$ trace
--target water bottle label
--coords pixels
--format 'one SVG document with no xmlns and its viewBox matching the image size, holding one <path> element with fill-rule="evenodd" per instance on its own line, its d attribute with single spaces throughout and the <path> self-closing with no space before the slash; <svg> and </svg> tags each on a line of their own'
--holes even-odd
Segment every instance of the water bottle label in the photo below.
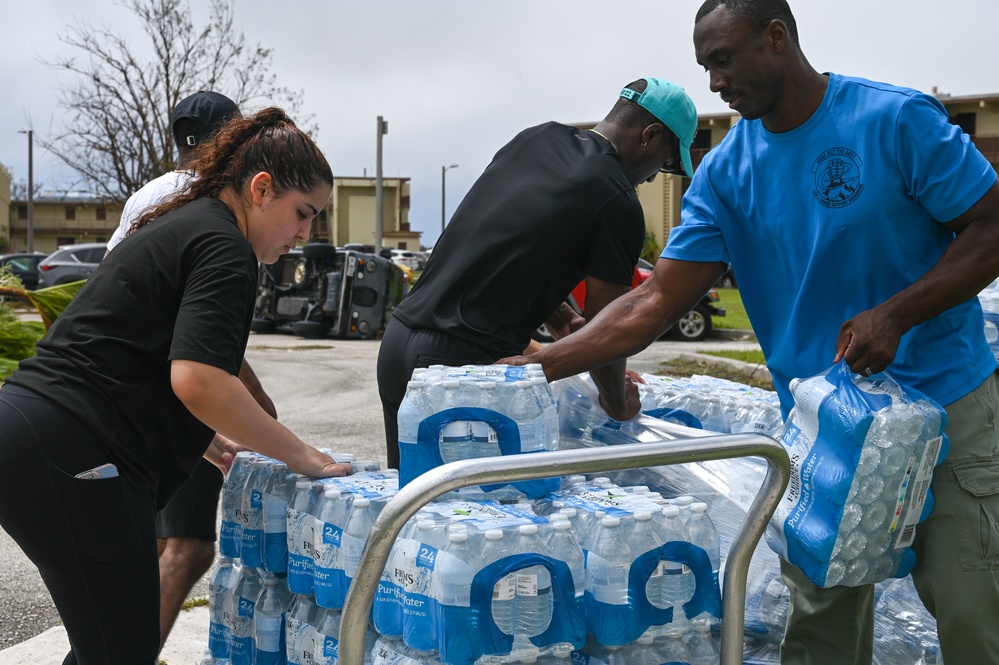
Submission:
<svg viewBox="0 0 999 665">
<path fill-rule="evenodd" d="M 932 478 L 933 469 L 936 463 L 942 443 L 943 438 L 939 436 L 928 441 L 919 464 L 910 494 L 911 500 L 902 529 L 895 544 L 896 549 L 906 548 L 912 545 L 915 534 L 915 526 L 921 516 Z M 903 488 L 900 492 L 900 499 L 904 492 Z"/>
<path fill-rule="evenodd" d="M 231 558 L 235 558 L 239 556 L 240 552 L 239 547 L 241 540 L 240 525 L 233 521 L 222 521 L 219 536 L 219 547 L 221 555 Z"/>
<path fill-rule="evenodd" d="M 251 665 L 253 661 L 253 642 L 251 637 L 240 637 L 234 635 L 232 640 L 231 649 L 231 663 L 234 665 Z"/>
<path fill-rule="evenodd" d="M 262 492 L 258 489 L 254 489 L 251 491 L 250 504 L 251 508 L 258 509 L 258 510 L 262 509 L 263 503 L 262 496 L 263 498 Z"/>
<path fill-rule="evenodd" d="M 497 581 L 493 589 L 492 598 L 495 601 L 511 601 L 517 596 L 517 582 L 516 575 L 511 574 Z"/>
<path fill-rule="evenodd" d="M 217 658 L 228 658 L 230 655 L 230 645 L 232 637 L 231 632 L 228 627 L 218 622 L 210 621 L 209 644 L 209 648 L 213 656 Z"/>
<path fill-rule="evenodd" d="M 255 636 L 257 651 L 277 653 L 280 649 L 280 640 L 283 628 L 283 614 L 276 617 L 266 615 L 262 613 L 257 613 L 255 620 L 256 631 Z"/>
<path fill-rule="evenodd" d="M 238 615 L 242 617 L 253 618 L 255 603 L 253 600 L 242 597 L 238 597 Z"/>
<path fill-rule="evenodd" d="M 425 544 L 421 544 L 416 559 L 416 567 L 425 568 L 430 570 L 434 569 L 438 553 L 437 549 L 431 546 Z"/>
<path fill-rule="evenodd" d="M 328 636 L 323 636 L 323 657 L 330 659 L 338 659 L 338 639 Z"/>
<path fill-rule="evenodd" d="M 518 573 L 516 576 L 516 595 L 521 596 L 538 596 L 538 574 L 524 574 Z"/>
<path fill-rule="evenodd" d="M 322 542 L 327 545 L 331 545 L 335 547 L 340 547 L 343 533 L 341 528 L 336 525 L 327 522 L 323 524 Z"/>
</svg>

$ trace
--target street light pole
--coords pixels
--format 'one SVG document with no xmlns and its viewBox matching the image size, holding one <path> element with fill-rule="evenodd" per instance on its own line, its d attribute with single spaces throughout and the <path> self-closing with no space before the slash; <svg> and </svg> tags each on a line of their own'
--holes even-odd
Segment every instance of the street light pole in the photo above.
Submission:
<svg viewBox="0 0 999 665">
<path fill-rule="evenodd" d="M 33 212 L 33 130 L 28 130 L 19 130 L 19 133 L 27 134 L 28 138 L 28 198 L 27 221 L 27 252 L 34 253 L 34 235 Z"/>
<path fill-rule="evenodd" d="M 376 169 L 376 191 L 375 250 L 376 253 L 380 253 L 382 248 L 383 234 L 383 216 L 384 212 L 383 191 L 382 158 L 382 139 L 383 135 L 387 134 L 388 123 L 384 120 L 382 116 L 377 116 L 377 146 Z"/>
<path fill-rule="evenodd" d="M 454 164 L 447 166 L 442 166 L 442 185 L 441 189 L 442 193 L 441 218 L 441 235 L 444 231 L 446 222 L 446 201 L 445 197 L 446 185 L 446 174 L 447 170 L 458 167 L 460 165 Z"/>
</svg>

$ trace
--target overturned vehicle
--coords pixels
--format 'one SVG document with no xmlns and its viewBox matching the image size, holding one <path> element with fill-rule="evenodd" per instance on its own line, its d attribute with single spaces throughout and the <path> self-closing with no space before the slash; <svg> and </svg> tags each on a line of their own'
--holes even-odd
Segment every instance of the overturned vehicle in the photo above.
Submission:
<svg viewBox="0 0 999 665">
<path fill-rule="evenodd" d="M 390 260 L 371 254 L 341 249 L 327 243 L 312 243 L 288 253 L 272 265 L 260 265 L 258 292 L 251 329 L 259 333 L 285 332 L 312 338 L 336 337 L 340 338 L 373 339 L 383 330 L 395 307 L 401 300 L 408 288 L 403 271 Z"/>
</svg>

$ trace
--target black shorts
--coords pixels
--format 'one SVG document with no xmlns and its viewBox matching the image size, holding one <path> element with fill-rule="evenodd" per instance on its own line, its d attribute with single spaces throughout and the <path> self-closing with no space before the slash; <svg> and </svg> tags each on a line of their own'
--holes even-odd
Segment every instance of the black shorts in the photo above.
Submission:
<svg viewBox="0 0 999 665">
<path fill-rule="evenodd" d="M 212 542 L 216 540 L 217 513 L 219 497 L 224 477 L 218 468 L 206 460 L 202 459 L 189 479 L 177 491 L 155 516 L 156 534 L 158 539 L 181 537 L 192 538 Z"/>
</svg>

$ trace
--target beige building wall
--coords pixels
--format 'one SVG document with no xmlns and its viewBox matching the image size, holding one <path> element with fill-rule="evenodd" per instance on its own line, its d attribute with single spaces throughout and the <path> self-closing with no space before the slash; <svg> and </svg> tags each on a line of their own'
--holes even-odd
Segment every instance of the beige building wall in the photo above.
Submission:
<svg viewBox="0 0 999 665">
<path fill-rule="evenodd" d="M 327 208 L 328 229 L 317 229 L 316 237 L 325 237 L 338 246 L 354 243 L 375 245 L 376 191 L 376 181 L 372 178 L 335 178 L 331 202 Z M 409 230 L 410 183 L 408 178 L 384 178 L 383 183 L 383 212 L 382 245 L 386 247 L 419 249 L 421 233 Z"/>
<path fill-rule="evenodd" d="M 62 245 L 92 242 L 106 242 L 119 224 L 122 206 L 118 204 L 107 204 L 95 198 L 75 194 L 59 195 L 47 194 L 43 192 L 33 201 L 34 219 L 34 251 L 50 253 Z M 27 201 L 13 201 L 7 207 L 11 221 L 11 251 L 27 251 Z"/>
<path fill-rule="evenodd" d="M 4 252 L 10 245 L 10 219 L 11 185 L 12 179 L 9 170 L 0 163 L 0 252 Z"/>
</svg>

